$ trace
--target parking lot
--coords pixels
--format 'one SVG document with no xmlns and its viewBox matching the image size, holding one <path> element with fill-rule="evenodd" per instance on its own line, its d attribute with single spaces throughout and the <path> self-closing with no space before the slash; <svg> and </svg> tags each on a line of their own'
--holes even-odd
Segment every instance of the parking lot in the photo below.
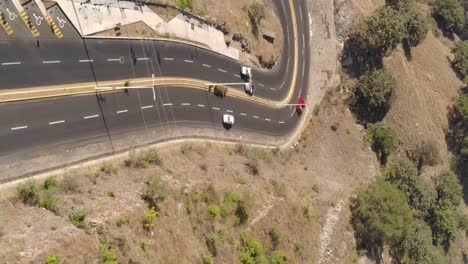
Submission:
<svg viewBox="0 0 468 264">
<path fill-rule="evenodd" d="M 18 0 L 0 0 L 0 41 L 16 40 L 21 39 L 36 39 L 39 46 L 39 41 L 44 40 L 52 40 L 75 39 L 79 37 L 76 31 L 57 5 L 53 5 L 46 9 L 40 0 L 24 1 L 22 5 Z"/>
</svg>

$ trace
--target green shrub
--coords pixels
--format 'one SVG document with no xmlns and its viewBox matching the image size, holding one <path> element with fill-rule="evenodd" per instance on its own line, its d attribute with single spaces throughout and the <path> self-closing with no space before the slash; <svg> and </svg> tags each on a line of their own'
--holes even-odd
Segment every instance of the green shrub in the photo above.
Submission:
<svg viewBox="0 0 468 264">
<path fill-rule="evenodd" d="M 266 13 L 265 6 L 262 4 L 256 1 L 254 1 L 247 7 L 247 11 L 250 21 L 252 25 L 252 31 L 253 35 L 257 37 L 259 32 L 259 27 L 261 23 L 261 22 L 265 17 Z"/>
<path fill-rule="evenodd" d="M 440 162 L 441 158 L 440 156 L 440 152 L 435 143 L 436 142 L 428 141 L 423 141 L 422 144 L 417 147 L 414 151 L 410 151 L 409 155 L 412 161 L 413 160 L 417 165 L 418 163 L 418 171 L 419 169 L 420 171 L 423 166 L 432 166 L 436 165 Z"/>
<path fill-rule="evenodd" d="M 272 264 L 285 264 L 289 263 L 289 262 L 286 256 L 282 251 L 277 250 L 272 252 L 271 253 L 270 259 L 269 263 Z"/>
<path fill-rule="evenodd" d="M 210 217 L 214 218 L 218 217 L 221 213 L 221 209 L 216 205 L 209 205 L 207 209 L 208 213 Z"/>
<path fill-rule="evenodd" d="M 60 213 L 59 212 L 59 207 L 58 202 L 59 204 L 57 197 L 56 197 L 50 192 L 46 192 L 42 194 L 39 201 L 39 206 L 48 210 L 56 214 Z"/>
<path fill-rule="evenodd" d="M 401 243 L 412 222 L 412 215 L 405 194 L 393 185 L 379 178 L 365 190 L 360 190 L 357 195 L 356 199 L 353 200 L 351 208 L 352 216 L 352 222 L 359 248 L 367 249 L 373 255 L 381 253 L 385 244 L 394 248 Z"/>
<path fill-rule="evenodd" d="M 60 262 L 60 260 L 59 256 L 55 255 L 50 255 L 47 257 L 46 264 L 59 264 Z"/>
<path fill-rule="evenodd" d="M 455 238 L 455 235 L 459 228 L 461 227 L 460 216 L 453 207 L 449 203 L 449 201 L 445 200 L 436 205 L 433 209 L 433 212 L 429 221 L 431 222 L 433 238 L 438 243 L 442 243 L 446 245 Z"/>
<path fill-rule="evenodd" d="M 121 227 L 126 224 L 130 222 L 129 221 L 127 218 L 123 217 L 118 217 L 115 222 L 115 223 L 117 227 Z"/>
<path fill-rule="evenodd" d="M 21 184 L 17 187 L 16 194 L 17 197 L 23 204 L 31 206 L 37 206 L 39 202 L 39 191 L 34 180 L 29 180 L 26 182 Z"/>
<path fill-rule="evenodd" d="M 115 191 L 111 189 L 112 190 L 107 190 L 106 193 L 107 196 L 113 198 L 115 198 Z"/>
<path fill-rule="evenodd" d="M 245 157 L 249 160 L 264 160 L 268 161 L 270 158 L 269 152 L 262 148 L 258 147 L 249 146 L 244 144 L 239 144 L 238 146 L 237 144 L 235 151 L 239 154 Z"/>
<path fill-rule="evenodd" d="M 387 159 L 390 154 L 396 149 L 398 141 L 395 132 L 389 127 L 388 127 L 382 123 L 377 123 L 369 129 L 369 133 L 371 137 L 372 148 L 377 154 L 382 164 L 386 164 Z"/>
<path fill-rule="evenodd" d="M 130 152 L 129 157 L 129 158 L 124 161 L 124 165 L 128 167 L 132 166 L 138 168 L 147 168 L 151 165 L 162 166 L 163 162 L 156 149 L 149 149 L 145 150 L 136 152 L 134 151 Z"/>
<path fill-rule="evenodd" d="M 87 216 L 86 212 L 82 211 L 76 211 L 78 212 L 74 212 L 69 215 L 69 219 L 72 223 L 72 224 L 81 229 L 83 229 L 87 226 L 85 222 L 86 216 Z"/>
<path fill-rule="evenodd" d="M 191 10 L 193 7 L 193 0 L 177 0 L 176 2 L 178 7 L 185 10 Z"/>
<path fill-rule="evenodd" d="M 49 177 L 44 181 L 43 186 L 43 188 L 46 190 L 52 190 L 56 189 L 59 185 L 59 183 L 55 177 Z"/>
<path fill-rule="evenodd" d="M 406 235 L 401 247 L 401 258 L 400 263 L 405 264 L 440 264 L 444 263 L 443 259 L 437 248 L 433 246 L 432 241 L 432 237 L 431 230 L 427 224 L 419 220 L 414 222 Z"/>
<path fill-rule="evenodd" d="M 78 175 L 76 172 L 72 171 L 73 172 L 69 172 L 64 175 L 62 180 L 60 183 L 60 188 L 63 192 L 68 193 L 75 193 L 79 192 L 80 186 L 80 185 L 78 181 Z"/>
<path fill-rule="evenodd" d="M 276 226 L 271 228 L 270 227 L 269 233 L 267 234 L 269 234 L 272 246 L 272 249 L 275 250 L 277 249 L 280 243 L 281 239 L 281 234 L 278 228 Z"/>
<path fill-rule="evenodd" d="M 267 263 L 264 247 L 261 242 L 256 239 L 246 232 L 241 232 L 241 249 L 240 262 L 243 264 L 254 264 Z"/>
<path fill-rule="evenodd" d="M 468 81 L 467 76 L 468 78 L 468 41 L 464 40 L 465 41 L 460 41 L 456 43 L 456 45 L 452 50 L 453 55 L 454 53 L 454 59 L 452 63 L 452 64 L 455 69 L 460 75 L 462 79 L 466 82 Z"/>
<path fill-rule="evenodd" d="M 438 201 L 441 205 L 445 201 L 454 207 L 458 206 L 460 204 L 463 197 L 463 190 L 459 180 L 457 176 L 451 171 L 441 173 L 438 177 L 435 178 L 435 185 L 437 192 L 438 197 Z"/>
<path fill-rule="evenodd" d="M 154 207 L 152 207 L 145 215 L 142 222 L 143 224 L 143 228 L 146 230 L 150 230 L 154 228 L 154 222 L 157 218 L 158 217 L 158 213 Z"/>
<path fill-rule="evenodd" d="M 435 0 L 431 2 L 432 8 L 432 13 L 433 17 L 437 20 L 438 24 L 445 32 L 450 33 L 461 33 L 464 27 L 465 19 L 463 6 L 459 0 Z"/>
<path fill-rule="evenodd" d="M 99 249 L 100 259 L 102 264 L 118 264 L 119 262 L 118 260 L 116 251 L 112 249 L 107 240 L 108 239 L 102 238 L 104 239 L 100 239 Z"/>
<path fill-rule="evenodd" d="M 156 207 L 157 209 L 158 203 L 159 203 L 165 200 L 168 194 L 167 185 L 159 176 L 154 175 L 149 177 L 145 183 L 145 188 L 144 192 L 142 196 L 143 199 L 148 202 L 151 207 Z"/>
<path fill-rule="evenodd" d="M 408 199 L 410 206 L 415 209 L 420 210 L 426 217 L 435 202 L 437 195 L 435 188 L 423 178 L 419 176 L 416 166 L 413 163 L 406 159 L 399 159 L 389 167 L 386 172 L 386 180 L 396 185 L 400 190 L 404 192 Z"/>
<path fill-rule="evenodd" d="M 211 254 L 208 253 L 208 254 L 203 255 L 202 258 L 202 264 L 214 264 L 213 258 Z"/>
<path fill-rule="evenodd" d="M 354 91 L 354 106 L 357 111 L 357 116 L 360 120 L 368 122 L 376 122 L 382 120 L 385 116 L 395 100 L 395 96 L 396 82 L 395 78 L 384 70 L 376 70 L 365 74 L 359 78 L 359 82 Z"/>
<path fill-rule="evenodd" d="M 113 163 L 109 162 L 104 162 L 101 166 L 100 171 L 101 171 L 108 175 L 112 174 L 116 174 L 118 171 L 118 170 L 114 165 Z"/>
</svg>

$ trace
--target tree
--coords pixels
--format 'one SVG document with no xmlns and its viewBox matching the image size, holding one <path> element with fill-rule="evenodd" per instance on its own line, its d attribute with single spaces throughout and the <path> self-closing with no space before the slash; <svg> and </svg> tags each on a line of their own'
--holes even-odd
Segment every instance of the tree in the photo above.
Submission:
<svg viewBox="0 0 468 264">
<path fill-rule="evenodd" d="M 396 82 L 395 78 L 384 70 L 379 70 L 375 71 L 369 72 L 359 78 L 359 82 L 354 92 L 355 102 L 354 104 L 357 109 L 358 118 L 359 118 L 365 121 L 374 122 L 382 120 L 390 108 L 394 101 L 396 96 L 395 97 Z"/>
<path fill-rule="evenodd" d="M 394 247 L 400 244 L 412 222 L 411 210 L 408 204 L 404 193 L 390 183 L 386 182 L 381 179 L 373 183 L 365 190 L 360 190 L 351 207 L 352 213 L 352 223 L 355 230 L 355 234 L 359 247 L 369 250 L 375 254 L 380 254 L 384 244 Z"/>
<path fill-rule="evenodd" d="M 400 190 L 404 192 L 408 199 L 410 206 L 415 209 L 420 210 L 423 214 L 423 216 L 427 216 L 435 201 L 437 196 L 435 188 L 424 179 L 419 176 L 416 166 L 412 162 L 407 159 L 399 159 L 389 167 L 386 173 L 386 180 L 396 185 Z"/>
<path fill-rule="evenodd" d="M 468 80 L 467 81 L 468 73 L 468 41 L 464 40 L 466 41 L 461 41 L 457 42 L 456 46 L 452 49 L 452 53 L 454 54 L 454 59 L 452 63 L 453 66 L 463 79 L 466 83 Z"/>
<path fill-rule="evenodd" d="M 448 172 L 444 172 L 435 178 L 435 184 L 437 192 L 438 198 L 438 203 L 441 204 L 446 200 L 451 206 L 455 207 L 459 205 L 463 196 L 462 187 L 458 178 L 453 172 L 449 171 Z"/>
<path fill-rule="evenodd" d="M 437 20 L 438 24 L 442 29 L 448 33 L 459 33 L 463 31 L 465 21 L 464 14 L 464 9 L 459 0 L 434 0 L 432 3 L 432 13 L 433 17 Z"/>
<path fill-rule="evenodd" d="M 371 136 L 372 148 L 377 154 L 380 160 L 381 164 L 385 165 L 388 157 L 396 148 L 397 142 L 396 134 L 393 130 L 382 123 L 378 123 L 371 127 L 369 132 Z"/>
<path fill-rule="evenodd" d="M 240 256 L 240 262 L 243 264 L 262 264 L 267 263 L 267 259 L 265 253 L 264 245 L 249 234 L 244 231 L 241 235 L 241 248 L 242 252 Z"/>
<path fill-rule="evenodd" d="M 432 241 L 432 236 L 430 227 L 422 221 L 418 220 L 413 223 L 402 244 L 401 254 L 402 256 L 400 262 L 403 264 L 442 264 L 443 260 L 441 255 L 438 251 L 436 247 L 433 246 Z"/>
<path fill-rule="evenodd" d="M 404 26 L 398 14 L 394 9 L 385 6 L 380 8 L 371 16 L 367 18 L 357 25 L 355 29 L 350 36 L 354 48 L 358 51 L 371 56 L 388 56 L 395 47 L 400 43 L 404 36 Z"/>
<path fill-rule="evenodd" d="M 432 225 L 433 237 L 436 242 L 445 244 L 446 245 L 454 238 L 456 233 L 460 226 L 460 217 L 456 210 L 451 206 L 446 199 L 435 206 L 433 210 L 433 213 L 430 219 L 431 225 Z"/>
<path fill-rule="evenodd" d="M 254 36 L 258 36 L 259 29 L 258 31 L 258 29 L 261 22 L 265 17 L 266 15 L 265 6 L 262 4 L 255 1 L 248 6 L 247 11 L 250 20 L 252 25 L 252 31 L 254 35 Z"/>
<path fill-rule="evenodd" d="M 412 5 L 414 2 L 414 0 L 387 0 L 385 1 L 387 6 L 391 7 L 397 11 L 400 11 L 408 8 L 408 6 Z"/>
<path fill-rule="evenodd" d="M 426 37 L 428 30 L 428 23 L 426 17 L 420 12 L 416 8 L 414 4 L 403 14 L 403 19 L 405 22 L 406 34 L 406 38 L 408 41 L 409 45 L 413 47 L 417 46 L 423 42 Z"/>
</svg>

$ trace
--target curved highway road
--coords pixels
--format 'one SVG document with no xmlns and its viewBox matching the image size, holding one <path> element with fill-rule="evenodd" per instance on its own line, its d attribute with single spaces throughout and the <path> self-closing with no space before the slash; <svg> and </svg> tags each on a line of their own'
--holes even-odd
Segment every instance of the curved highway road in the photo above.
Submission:
<svg viewBox="0 0 468 264">
<path fill-rule="evenodd" d="M 156 89 L 155 101 L 151 89 L 139 89 L 117 92 L 0 104 L 0 156 L 25 153 L 37 149 L 41 150 L 58 144 L 75 142 L 91 138 L 112 143 L 113 137 L 124 132 L 160 126 L 187 127 L 205 127 L 222 128 L 222 114 L 229 113 L 235 116 L 235 124 L 230 131 L 249 131 L 271 136 L 284 136 L 294 131 L 300 120 L 293 106 L 274 108 L 231 97 L 219 98 L 208 92 L 184 87 L 161 87 Z M 62 40 L 55 40 L 49 37 L 39 38 L 39 44 L 33 39 L 22 38 L 0 41 L 0 83 L 2 89 L 45 86 L 72 83 L 94 82 L 98 85 L 104 81 L 149 77 L 153 75 L 192 78 L 221 83 L 240 82 L 240 63 L 208 50 L 178 43 L 148 40 L 82 39 L 75 32 Z M 275 68 L 270 71 L 252 71 L 256 88 L 255 96 L 277 101 L 288 98 L 290 104 L 296 104 L 299 97 L 307 97 L 309 64 L 309 34 L 307 4 L 301 0 L 275 0 L 277 12 L 284 27 L 285 47 Z M 232 87 L 239 90 L 243 87 Z"/>
</svg>

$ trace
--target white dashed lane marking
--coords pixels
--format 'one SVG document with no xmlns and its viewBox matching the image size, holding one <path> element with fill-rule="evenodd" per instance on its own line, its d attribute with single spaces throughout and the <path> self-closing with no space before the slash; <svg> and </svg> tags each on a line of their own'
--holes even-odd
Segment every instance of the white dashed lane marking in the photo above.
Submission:
<svg viewBox="0 0 468 264">
<path fill-rule="evenodd" d="M 211 66 L 207 64 L 202 64 L 202 66 L 209 68 L 211 68 Z"/>
<path fill-rule="evenodd" d="M 184 60 L 184 62 L 189 63 L 193 63 L 193 61 L 191 60 Z"/>
<path fill-rule="evenodd" d="M 154 107 L 152 106 L 154 105 L 149 105 L 147 106 L 142 106 L 141 109 L 146 109 Z"/>
<path fill-rule="evenodd" d="M 49 122 L 49 125 L 53 125 L 65 123 L 65 120 L 59 120 L 61 121 L 57 121 Z"/>
<path fill-rule="evenodd" d="M 205 107 L 205 105 L 201 104 L 196 105 L 200 107 Z"/>
<path fill-rule="evenodd" d="M 129 111 L 126 109 L 125 110 L 121 110 L 116 112 L 117 114 L 126 113 Z"/>
<path fill-rule="evenodd" d="M 270 122 L 271 120 L 272 119 L 265 118 L 266 121 Z"/>
<path fill-rule="evenodd" d="M 260 83 L 257 84 L 261 86 L 264 87 L 264 85 Z"/>
<path fill-rule="evenodd" d="M 240 113 L 240 115 L 245 116 L 248 114 L 242 113 Z"/>
<path fill-rule="evenodd" d="M 226 112 L 233 113 L 233 111 L 231 110 L 226 110 Z"/>
<path fill-rule="evenodd" d="M 108 62 L 119 62 L 122 60 L 119 58 L 116 58 L 112 59 L 107 59 Z"/>
<path fill-rule="evenodd" d="M 211 108 L 215 110 L 220 110 L 220 108 L 214 107 Z"/>
<path fill-rule="evenodd" d="M 83 59 L 78 61 L 81 63 L 90 62 L 91 62 L 95 61 L 91 59 Z"/>
<path fill-rule="evenodd" d="M 163 104 L 163 106 L 172 106 L 174 104 L 170 103 L 167 103 Z"/>
<path fill-rule="evenodd" d="M 176 59 L 172 58 L 164 58 L 164 60 L 169 61 L 173 61 Z"/>
<path fill-rule="evenodd" d="M 260 117 L 256 116 L 253 116 L 253 118 L 258 119 Z"/>
<path fill-rule="evenodd" d="M 280 124 L 284 124 L 286 122 L 282 121 L 277 122 Z"/>
<path fill-rule="evenodd" d="M 28 128 L 28 126 L 18 126 L 20 127 L 15 127 L 11 128 L 11 131 L 19 130 Z"/>
<path fill-rule="evenodd" d="M 8 62 L 0 64 L 4 66 L 13 65 L 19 65 L 22 63 L 20 62 Z"/>
<path fill-rule="evenodd" d="M 237 74 L 233 74 L 234 76 L 240 78 L 241 76 Z"/>
<path fill-rule="evenodd" d="M 192 104 L 188 103 L 181 103 L 182 106 L 190 106 Z"/>
<path fill-rule="evenodd" d="M 225 73 L 228 72 L 226 70 L 218 68 L 218 71 Z"/>
<path fill-rule="evenodd" d="M 61 63 L 61 61 L 56 60 L 54 61 L 42 61 L 43 64 L 54 64 Z"/>
<path fill-rule="evenodd" d="M 92 115 L 83 117 L 83 119 L 90 119 L 99 117 L 99 116 L 97 113 L 96 115 Z"/>
<path fill-rule="evenodd" d="M 137 58 L 137 61 L 146 61 L 150 59 L 151 58 L 144 57 L 146 58 Z"/>
</svg>

